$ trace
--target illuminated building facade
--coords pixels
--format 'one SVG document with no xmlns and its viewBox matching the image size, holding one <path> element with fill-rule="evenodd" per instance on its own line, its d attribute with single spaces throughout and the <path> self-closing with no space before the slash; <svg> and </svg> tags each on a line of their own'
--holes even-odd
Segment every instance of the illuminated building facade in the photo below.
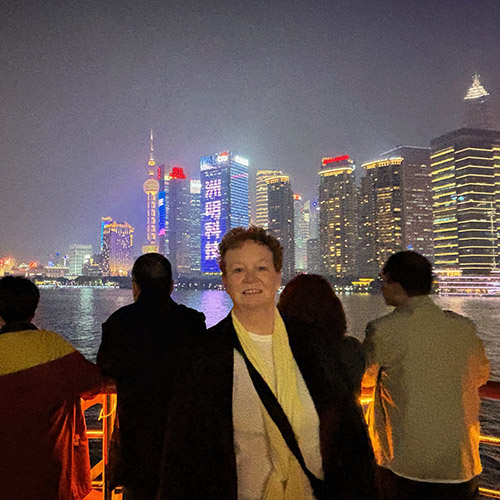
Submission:
<svg viewBox="0 0 500 500">
<path fill-rule="evenodd" d="M 268 188 L 268 214 L 269 224 L 268 228 L 269 232 L 277 238 L 283 248 L 283 257 L 282 274 L 286 281 L 295 275 L 295 254 L 294 231 L 294 207 L 293 194 L 289 176 L 281 175 L 267 178 L 266 181 Z"/>
<path fill-rule="evenodd" d="M 102 274 L 105 276 L 127 276 L 132 268 L 132 263 L 131 252 L 133 244 L 133 236 L 134 228 L 126 222 L 111 221 L 104 227 L 103 244 L 103 250 L 101 260 Z"/>
<path fill-rule="evenodd" d="M 309 228 L 306 222 L 304 207 L 301 196 L 297 194 L 293 194 L 294 218 L 294 245 L 295 267 L 295 271 L 305 271 L 307 268 L 307 240 L 309 237 Z"/>
<path fill-rule="evenodd" d="M 192 179 L 190 182 L 190 209 L 189 238 L 190 269 L 192 274 L 196 274 L 200 273 L 201 257 L 201 181 Z"/>
<path fill-rule="evenodd" d="M 248 160 L 239 155 L 228 151 L 200 158 L 201 192 L 201 272 L 207 274 L 216 274 L 220 272 L 217 264 L 218 250 L 218 245 L 225 233 L 231 229 L 240 226 L 246 227 L 249 223 Z"/>
<path fill-rule="evenodd" d="M 376 161 L 363 164 L 365 175 L 362 180 L 359 201 L 359 230 L 360 242 L 359 250 L 360 274 L 371 276 L 376 275 L 385 262 L 392 253 L 402 250 L 410 249 L 418 252 L 433 260 L 433 224 L 430 173 L 430 149 L 406 146 L 402 146 L 382 154 Z"/>
<path fill-rule="evenodd" d="M 103 249 L 103 244 L 104 228 L 108 223 L 112 222 L 112 218 L 110 217 L 101 217 L 101 223 L 100 242 L 100 249 L 101 253 Z"/>
<path fill-rule="evenodd" d="M 282 170 L 259 170 L 256 174 L 256 210 L 255 225 L 262 228 L 267 229 L 269 221 L 268 216 L 268 187 L 265 179 L 272 177 L 282 175 Z"/>
<path fill-rule="evenodd" d="M 476 74 L 473 78 L 473 83 L 464 98 L 465 110 L 465 118 L 464 127 L 469 128 L 486 129 L 490 130 L 494 128 L 492 122 L 489 98 L 489 94 L 480 82 L 479 75 Z"/>
<path fill-rule="evenodd" d="M 160 165 L 157 170 L 158 174 L 159 187 L 157 207 L 158 206 L 157 214 L 158 226 L 157 225 L 158 233 L 158 250 L 161 255 L 168 255 L 168 240 L 167 238 L 168 218 L 167 185 L 168 187 L 165 165 Z"/>
<path fill-rule="evenodd" d="M 159 252 L 159 247 L 157 233 L 157 226 L 158 194 L 160 189 L 160 185 L 158 179 L 158 174 L 153 154 L 153 133 L 151 130 L 150 141 L 150 157 L 148 163 L 147 178 L 142 186 L 147 198 L 147 210 L 146 241 L 142 248 L 142 253 Z"/>
<path fill-rule="evenodd" d="M 307 272 L 309 273 L 318 274 L 322 273 L 322 261 L 320 251 L 320 245 L 319 238 L 311 238 L 307 240 Z"/>
<path fill-rule="evenodd" d="M 323 158 L 320 172 L 319 195 L 320 212 L 319 217 L 319 233 L 320 253 L 322 260 L 322 272 L 327 276 L 339 278 L 352 277 L 355 273 L 355 251 L 357 243 L 355 185 L 354 173 L 355 165 L 348 155 L 331 158 Z"/>
<path fill-rule="evenodd" d="M 438 271 L 456 267 L 464 274 L 488 274 L 498 266 L 499 244 L 500 184 L 500 132 L 496 131 L 467 128 L 463 128 L 434 139 L 431 143 L 431 169 L 434 227 L 434 242 L 435 264 Z"/>
<path fill-rule="evenodd" d="M 83 267 L 85 262 L 89 261 L 92 255 L 92 245 L 72 244 L 69 249 L 69 257 L 68 261 L 69 265 L 69 269 L 68 274 L 71 276 L 81 276 Z"/>
<path fill-rule="evenodd" d="M 321 273 L 321 265 L 319 249 L 319 232 L 318 228 L 319 220 L 319 206 L 317 200 L 308 200 L 303 203 L 302 211 L 304 219 L 304 234 L 306 253 L 306 271 L 310 273 Z"/>
<path fill-rule="evenodd" d="M 317 200 L 306 200 L 303 205 L 304 220 L 306 225 L 306 239 L 314 238 L 318 238 L 319 234 L 318 228 L 319 220 L 319 206 Z"/>
<path fill-rule="evenodd" d="M 185 276 L 190 272 L 189 234 L 190 216 L 190 182 L 186 175 L 181 167 L 174 167 L 169 175 L 168 188 L 169 220 L 168 232 L 169 252 L 169 259 L 171 263 L 174 277 Z"/>
<path fill-rule="evenodd" d="M 366 175 L 361 178 L 361 183 L 358 190 L 358 246 L 357 250 L 358 274 L 361 276 L 368 276 L 373 277 L 378 274 L 380 267 L 377 257 L 377 250 L 375 232 L 375 222 L 376 214 L 374 209 L 375 205 L 374 201 L 375 197 L 371 176 Z"/>
<path fill-rule="evenodd" d="M 83 275 L 87 277 L 102 277 L 102 268 L 101 264 L 102 254 L 95 254 L 83 265 Z"/>
<path fill-rule="evenodd" d="M 15 269 L 16 265 L 16 262 L 14 258 L 10 257 L 5 257 L 7 258 L 0 258 L 0 276 L 8 275 L 12 273 L 13 269 Z"/>
</svg>

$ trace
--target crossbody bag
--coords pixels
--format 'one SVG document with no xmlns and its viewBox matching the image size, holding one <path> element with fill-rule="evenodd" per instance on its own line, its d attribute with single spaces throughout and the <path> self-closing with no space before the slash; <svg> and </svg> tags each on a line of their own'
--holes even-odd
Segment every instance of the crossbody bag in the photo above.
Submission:
<svg viewBox="0 0 500 500">
<path fill-rule="evenodd" d="M 279 430 L 288 447 L 295 457 L 309 481 L 311 485 L 314 495 L 317 500 L 328 500 L 325 482 L 318 478 L 308 469 L 289 420 L 273 392 L 258 371 L 249 360 L 237 338 L 235 348 L 242 356 L 245 362 L 253 384 L 267 412 Z"/>
</svg>

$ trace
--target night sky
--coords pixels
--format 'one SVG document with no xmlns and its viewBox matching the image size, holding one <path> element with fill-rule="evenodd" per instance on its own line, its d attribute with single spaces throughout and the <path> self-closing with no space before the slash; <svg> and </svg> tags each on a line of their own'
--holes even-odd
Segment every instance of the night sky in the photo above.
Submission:
<svg viewBox="0 0 500 500">
<path fill-rule="evenodd" d="M 477 71 L 491 98 L 497 124 L 500 117 L 500 0 L 394 0 L 264 1 L 218 0 L 148 1 L 45 1 L 0 0 L 0 161 L 1 177 L 0 256 L 45 260 L 50 252 L 67 252 L 71 243 L 91 243 L 98 252 L 101 215 L 130 223 L 136 228 L 135 255 L 139 254 L 145 235 L 145 196 L 142 191 L 148 156 L 150 127 L 155 131 L 156 164 L 182 165 L 192 178 L 199 178 L 199 157 L 229 149 L 250 159 L 252 176 L 258 169 L 279 168 L 292 176 L 292 189 L 307 198 L 316 197 L 320 157 L 349 154 L 361 171 L 361 164 L 398 145 L 430 146 L 430 139 L 459 127 L 462 121 L 462 100 Z"/>
</svg>

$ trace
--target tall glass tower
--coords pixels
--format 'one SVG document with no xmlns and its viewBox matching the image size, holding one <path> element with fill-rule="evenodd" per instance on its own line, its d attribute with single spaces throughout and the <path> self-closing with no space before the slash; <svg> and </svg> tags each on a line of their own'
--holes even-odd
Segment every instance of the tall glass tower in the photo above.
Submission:
<svg viewBox="0 0 500 500">
<path fill-rule="evenodd" d="M 256 213 L 255 224 L 260 227 L 267 229 L 269 224 L 268 211 L 268 186 L 266 182 L 266 179 L 276 176 L 282 175 L 282 170 L 259 170 L 256 174 Z"/>
<path fill-rule="evenodd" d="M 225 233 L 231 229 L 240 226 L 246 227 L 249 223 L 248 160 L 236 154 L 227 151 L 220 153 L 200 158 L 201 187 L 201 272 L 207 274 L 216 274 L 220 272 L 217 262 L 218 252 L 218 245 Z"/>
<path fill-rule="evenodd" d="M 294 222 L 294 215 L 293 194 L 289 176 L 285 175 L 271 177 L 266 179 L 268 190 L 268 204 L 269 232 L 276 237 L 283 247 L 283 262 L 282 271 L 284 279 L 288 280 L 293 277 L 295 269 Z"/>
<path fill-rule="evenodd" d="M 418 252 L 433 260 L 433 225 L 430 168 L 430 149 L 410 146 L 400 146 L 382 154 L 375 160 L 361 165 L 365 171 L 362 181 L 358 207 L 359 235 L 358 254 L 361 274 L 374 276 L 383 265 L 389 256 L 397 251 L 410 249 Z"/>
<path fill-rule="evenodd" d="M 331 158 L 323 158 L 320 172 L 319 197 L 320 208 L 319 239 L 323 273 L 331 277 L 340 278 L 352 277 L 355 273 L 355 250 L 357 243 L 356 216 L 355 183 L 354 175 L 355 165 L 348 155 Z"/>
<path fill-rule="evenodd" d="M 463 128 L 456 131 L 446 134 L 431 141 L 431 168 L 434 228 L 435 265 L 437 270 L 458 269 L 464 274 L 472 274 L 485 275 L 496 269 L 500 262 L 499 256 L 500 246 L 499 230 L 500 226 L 500 186 L 498 182 L 500 175 L 500 131 Z"/>
<path fill-rule="evenodd" d="M 192 275 L 196 275 L 200 273 L 201 250 L 201 237 L 200 233 L 201 227 L 201 181 L 196 179 L 191 179 L 190 184 L 190 211 L 189 234 L 190 271 Z"/>
<path fill-rule="evenodd" d="M 189 246 L 190 204 L 190 182 L 186 175 L 181 167 L 173 167 L 169 177 L 168 185 L 169 223 L 168 230 L 169 256 L 172 268 L 174 278 L 187 275 L 190 271 Z"/>
</svg>

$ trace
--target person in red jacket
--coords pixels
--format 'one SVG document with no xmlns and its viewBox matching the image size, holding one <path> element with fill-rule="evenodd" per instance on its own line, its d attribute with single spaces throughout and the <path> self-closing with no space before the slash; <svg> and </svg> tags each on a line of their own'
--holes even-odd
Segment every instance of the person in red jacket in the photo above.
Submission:
<svg viewBox="0 0 500 500">
<path fill-rule="evenodd" d="M 0 315 L 3 325 L 0 331 L 0 444 L 0 499 L 5 500 L 81 500 L 91 492 L 89 452 L 85 423 L 80 404 L 80 396 L 91 391 L 97 392 L 101 386 L 102 379 L 98 368 L 88 361 L 65 340 L 54 332 L 38 329 L 32 322 L 39 299 L 39 292 L 36 286 L 26 278 L 6 277 L 0 280 Z"/>
</svg>

